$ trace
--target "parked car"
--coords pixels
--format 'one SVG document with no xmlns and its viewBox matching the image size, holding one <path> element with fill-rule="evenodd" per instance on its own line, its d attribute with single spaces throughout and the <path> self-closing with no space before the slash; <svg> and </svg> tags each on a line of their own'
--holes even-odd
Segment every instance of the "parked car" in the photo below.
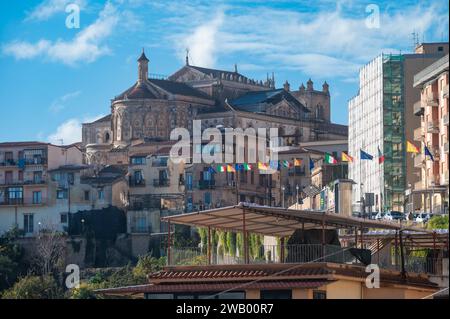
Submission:
<svg viewBox="0 0 450 319">
<path fill-rule="evenodd" d="M 405 215 L 404 213 L 397 211 L 391 211 L 390 214 L 392 218 L 392 220 L 406 220 Z"/>
<path fill-rule="evenodd" d="M 429 213 L 419 213 L 415 220 L 416 222 L 421 223 L 425 223 L 429 221 L 431 217 Z"/>
</svg>

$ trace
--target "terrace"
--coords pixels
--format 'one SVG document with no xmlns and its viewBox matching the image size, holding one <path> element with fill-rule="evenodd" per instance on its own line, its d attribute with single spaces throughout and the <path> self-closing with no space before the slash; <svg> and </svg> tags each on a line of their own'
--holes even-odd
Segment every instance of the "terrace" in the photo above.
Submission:
<svg viewBox="0 0 450 319">
<path fill-rule="evenodd" d="M 406 272 L 435 274 L 442 273 L 444 260 L 448 260 L 448 235 L 434 236 L 433 232 L 401 223 L 371 220 L 318 211 L 304 211 L 240 203 L 240 205 L 160 218 L 169 224 L 180 224 L 194 226 L 206 229 L 208 239 L 205 247 L 171 247 L 171 233 L 169 232 L 167 256 L 169 266 L 197 265 L 277 264 L 287 263 L 304 264 L 323 262 L 363 266 L 373 263 L 378 264 L 380 268 L 399 271 L 406 276 Z M 218 230 L 241 234 L 243 245 L 235 250 L 226 252 L 212 247 L 211 230 Z M 276 244 L 270 245 L 263 244 L 249 247 L 249 233 L 277 237 Z M 414 243 L 415 236 L 421 236 L 431 242 L 433 237 L 436 246 L 423 247 Z M 296 242 L 292 240 L 299 233 L 304 234 L 309 231 L 315 232 L 315 238 L 304 238 Z M 376 230 L 381 231 L 390 231 L 389 235 L 381 235 L 374 241 L 370 241 L 370 233 Z M 340 235 L 338 239 L 330 240 L 330 230 Z"/>
</svg>

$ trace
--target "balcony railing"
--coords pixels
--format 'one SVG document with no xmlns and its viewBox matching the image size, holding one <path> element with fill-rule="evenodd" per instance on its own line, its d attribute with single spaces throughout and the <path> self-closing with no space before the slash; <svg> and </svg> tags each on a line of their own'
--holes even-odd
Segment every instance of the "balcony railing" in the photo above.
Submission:
<svg viewBox="0 0 450 319">
<path fill-rule="evenodd" d="M 7 160 L 2 160 L 4 161 L 0 162 L 0 166 L 16 166 L 17 164 L 17 162 L 13 159 L 5 159 Z"/>
<path fill-rule="evenodd" d="M 129 178 L 129 186 L 132 187 L 145 187 L 146 183 L 145 184 L 145 179 L 141 179 Z"/>
<path fill-rule="evenodd" d="M 150 234 L 152 231 L 152 227 L 151 225 L 149 226 L 131 226 L 130 230 L 132 234 L 133 233 Z"/>
<path fill-rule="evenodd" d="M 305 168 L 303 167 L 297 167 L 293 168 L 290 168 L 288 172 L 289 176 L 305 176 L 306 172 Z"/>
<path fill-rule="evenodd" d="M 153 186 L 156 187 L 167 187 L 171 184 L 170 183 L 168 179 L 154 179 L 153 182 Z"/>
<path fill-rule="evenodd" d="M 16 180 L 18 179 L 8 180 L 10 179 L 2 180 L 0 181 L 0 185 L 10 186 L 17 185 L 41 185 L 46 184 L 46 180 L 42 178 L 41 179 L 29 180 Z"/>
<path fill-rule="evenodd" d="M 423 101 L 419 101 L 415 103 L 414 102 L 413 109 L 414 115 L 419 116 L 423 115 L 424 113 L 424 108 L 422 102 Z"/>
<path fill-rule="evenodd" d="M 356 262 L 356 258 L 351 254 L 347 248 L 343 248 L 339 246 L 315 244 L 305 245 L 284 245 L 283 252 L 281 251 L 281 247 L 276 245 L 262 245 L 257 249 L 250 252 L 247 261 L 243 256 L 243 252 L 217 254 L 216 252 L 212 253 L 210 260 L 205 250 L 199 247 L 183 248 L 171 248 L 170 252 L 171 256 L 169 265 L 204 265 L 211 264 L 216 265 L 239 264 L 253 264 L 276 263 L 297 263 L 320 262 L 332 262 L 339 263 Z"/>
<path fill-rule="evenodd" d="M 430 92 L 432 93 L 428 93 L 426 97 L 426 102 L 428 106 L 438 106 L 438 95 L 434 92 Z"/>
<path fill-rule="evenodd" d="M 414 140 L 417 141 L 422 141 L 423 137 L 424 137 L 424 133 L 421 127 L 414 129 Z"/>
<path fill-rule="evenodd" d="M 38 200 L 34 200 L 31 198 L 15 198 L 13 199 L 5 199 L 2 201 L 0 201 L 0 206 L 31 206 L 36 205 L 36 206 L 40 205 L 44 205 L 48 202 L 46 198 L 42 198 Z"/>
<path fill-rule="evenodd" d="M 215 180 L 199 180 L 198 183 L 198 188 L 201 189 L 214 189 L 215 187 Z"/>
<path fill-rule="evenodd" d="M 427 132 L 430 133 L 438 133 L 439 131 L 439 125 L 437 121 L 429 121 L 427 124 Z"/>
</svg>

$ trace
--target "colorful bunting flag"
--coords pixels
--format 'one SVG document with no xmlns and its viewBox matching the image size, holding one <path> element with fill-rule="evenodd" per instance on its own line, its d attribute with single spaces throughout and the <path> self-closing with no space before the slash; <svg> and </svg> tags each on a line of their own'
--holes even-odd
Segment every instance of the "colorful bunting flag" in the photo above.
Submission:
<svg viewBox="0 0 450 319">
<path fill-rule="evenodd" d="M 247 171 L 252 170 L 252 165 L 247 163 L 244 163 L 243 166 L 244 170 Z"/>
<path fill-rule="evenodd" d="M 225 165 L 218 165 L 217 167 L 217 171 L 220 172 L 225 172 L 226 168 Z"/>
<path fill-rule="evenodd" d="M 373 158 L 374 157 L 370 154 L 366 152 L 361 149 L 360 150 L 360 159 L 363 160 L 372 160 Z"/>
<path fill-rule="evenodd" d="M 385 158 L 384 153 L 383 155 L 379 147 L 377 147 L 378 151 L 378 160 L 379 164 L 382 164 L 384 162 Z"/>
<path fill-rule="evenodd" d="M 419 149 L 412 143 L 408 141 L 407 140 L 407 145 L 406 152 L 411 153 L 419 153 Z"/>
<path fill-rule="evenodd" d="M 274 170 L 278 170 L 279 168 L 279 161 L 271 160 L 270 159 L 269 164 L 270 168 Z"/>
<path fill-rule="evenodd" d="M 266 163 L 258 162 L 258 169 L 261 170 L 267 170 L 268 168 L 267 164 Z"/>
<path fill-rule="evenodd" d="M 227 165 L 227 172 L 236 172 L 236 169 L 231 165 Z"/>
<path fill-rule="evenodd" d="M 429 156 L 432 161 L 434 161 L 434 158 L 432 154 L 426 145 L 425 147 L 424 145 L 424 150 L 425 156 Z"/>
<path fill-rule="evenodd" d="M 299 159 L 295 158 L 294 161 L 294 166 L 301 166 L 302 164 L 302 159 Z"/>
<path fill-rule="evenodd" d="M 310 157 L 309 162 L 309 169 L 312 170 L 313 170 L 315 165 L 314 166 L 314 162 Z"/>
<path fill-rule="evenodd" d="M 331 155 L 327 153 L 325 155 L 325 162 L 329 164 L 336 164 L 338 163 L 336 159 Z"/>
<path fill-rule="evenodd" d="M 282 163 L 283 167 L 288 168 L 289 168 L 293 165 L 287 160 L 283 160 Z"/>
<path fill-rule="evenodd" d="M 344 162 L 348 162 L 352 163 L 353 161 L 353 157 L 352 157 L 344 152 L 342 152 L 342 161 Z"/>
</svg>

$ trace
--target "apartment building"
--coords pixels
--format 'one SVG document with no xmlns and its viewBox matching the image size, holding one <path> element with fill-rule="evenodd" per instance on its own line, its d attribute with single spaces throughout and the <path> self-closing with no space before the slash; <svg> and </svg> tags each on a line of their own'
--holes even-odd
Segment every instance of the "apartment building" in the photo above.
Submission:
<svg viewBox="0 0 450 319">
<path fill-rule="evenodd" d="M 382 54 L 360 69 L 359 77 L 360 83 L 359 94 L 349 101 L 349 153 L 356 160 L 349 164 L 349 178 L 355 180 L 353 202 L 357 208 L 365 193 L 375 193 L 375 201 L 374 210 L 391 210 L 404 211 L 405 205 L 405 192 L 408 184 L 414 185 L 419 179 L 419 171 L 414 165 L 414 158 L 406 154 L 406 141 L 412 141 L 415 127 L 420 126 L 420 119 L 414 116 L 412 111 L 414 103 L 419 100 L 420 90 L 412 85 L 415 74 L 438 60 L 448 53 L 448 43 L 424 43 L 417 46 L 413 54 Z M 361 160 L 359 155 L 361 149 L 373 156 L 373 160 Z M 384 156 L 384 161 L 381 165 L 378 160 L 378 148 Z"/>
<path fill-rule="evenodd" d="M 9 142 L 0 144 L 0 233 L 4 232 L 15 226 L 24 230 L 25 234 L 31 235 L 46 227 L 55 227 L 62 231 L 65 223 L 61 223 L 60 208 L 57 203 L 58 195 L 56 184 L 50 181 L 49 171 L 68 164 L 78 165 L 82 164 L 82 154 L 76 145 L 60 146 L 39 142 Z"/>
<path fill-rule="evenodd" d="M 449 61 L 449 55 L 447 55 L 421 71 L 414 76 L 414 87 L 421 90 L 420 98 L 414 105 L 414 113 L 420 120 L 420 125 L 414 130 L 414 140 L 420 143 L 421 147 L 421 154 L 417 154 L 414 160 L 414 164 L 416 168 L 420 169 L 420 180 L 413 185 L 413 190 L 411 196 L 416 197 L 421 201 L 416 209 L 423 211 L 438 213 L 448 213 L 449 173 Z M 425 155 L 424 150 L 426 146 L 432 156 Z"/>
</svg>

